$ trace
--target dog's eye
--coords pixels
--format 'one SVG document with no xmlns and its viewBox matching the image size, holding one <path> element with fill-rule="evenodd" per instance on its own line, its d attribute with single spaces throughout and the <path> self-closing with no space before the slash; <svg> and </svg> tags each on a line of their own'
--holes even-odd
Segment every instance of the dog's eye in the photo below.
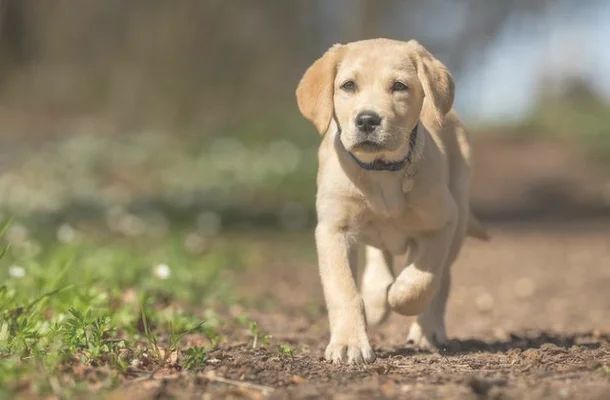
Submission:
<svg viewBox="0 0 610 400">
<path fill-rule="evenodd" d="M 392 88 L 391 88 L 393 92 L 404 91 L 408 90 L 408 88 L 404 83 L 397 81 L 393 83 Z"/>
<path fill-rule="evenodd" d="M 356 87 L 355 82 L 350 80 L 351 81 L 346 81 L 346 82 L 342 84 L 340 88 L 345 91 L 350 92 L 354 91 Z"/>
</svg>

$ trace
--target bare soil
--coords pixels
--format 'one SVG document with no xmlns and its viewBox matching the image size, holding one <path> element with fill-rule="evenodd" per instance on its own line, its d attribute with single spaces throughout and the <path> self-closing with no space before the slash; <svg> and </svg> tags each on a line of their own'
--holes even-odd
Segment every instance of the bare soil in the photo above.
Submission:
<svg viewBox="0 0 610 400">
<path fill-rule="evenodd" d="M 252 342 L 244 332 L 235 331 L 231 340 L 210 354 L 205 369 L 199 373 L 182 372 L 126 385 L 120 393 L 128 395 L 191 398 L 346 398 L 557 399 L 610 399 L 610 222 L 558 226 L 520 225 L 492 229 L 493 241 L 488 243 L 469 241 L 453 270 L 454 281 L 447 317 L 450 345 L 436 352 L 419 352 L 404 344 L 410 318 L 394 316 L 383 326 L 370 333 L 378 358 L 373 364 L 362 366 L 337 366 L 322 360 L 323 351 L 328 339 L 328 329 L 315 262 L 306 261 L 299 265 L 290 261 L 291 249 L 278 243 L 281 250 L 270 255 L 270 267 L 265 270 L 252 270 L 238 278 L 245 302 L 252 305 L 250 312 L 262 331 L 274 336 L 264 348 L 252 349 Z M 291 346 L 292 355 L 277 349 L 279 344 Z M 217 377 L 229 379 L 232 383 L 218 382 Z M 234 309 L 227 312 L 236 315 L 244 310 Z"/>
</svg>

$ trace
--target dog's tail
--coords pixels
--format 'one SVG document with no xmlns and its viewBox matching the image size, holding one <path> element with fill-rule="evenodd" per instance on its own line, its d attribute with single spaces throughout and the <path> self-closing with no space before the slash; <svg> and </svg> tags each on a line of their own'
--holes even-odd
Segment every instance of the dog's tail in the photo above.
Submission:
<svg viewBox="0 0 610 400">
<path fill-rule="evenodd" d="M 467 233 L 468 235 L 477 239 L 485 241 L 489 241 L 491 238 L 489 234 L 485 228 L 482 224 L 470 210 L 470 212 L 467 229 Z"/>
</svg>

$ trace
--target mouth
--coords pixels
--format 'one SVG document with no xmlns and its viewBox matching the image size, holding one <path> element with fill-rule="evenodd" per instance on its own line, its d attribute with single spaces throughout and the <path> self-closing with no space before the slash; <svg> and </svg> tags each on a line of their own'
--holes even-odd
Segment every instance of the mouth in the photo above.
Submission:
<svg viewBox="0 0 610 400">
<path fill-rule="evenodd" d="M 384 150 L 384 147 L 380 144 L 376 142 L 368 140 L 365 140 L 360 142 L 353 146 L 352 145 L 351 152 L 373 153 L 379 152 Z"/>
</svg>

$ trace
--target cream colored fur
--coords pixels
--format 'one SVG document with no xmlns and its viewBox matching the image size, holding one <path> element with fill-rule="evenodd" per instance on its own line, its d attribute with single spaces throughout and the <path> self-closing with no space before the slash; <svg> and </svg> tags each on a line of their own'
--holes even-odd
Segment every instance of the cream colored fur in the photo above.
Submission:
<svg viewBox="0 0 610 400">
<path fill-rule="evenodd" d="M 380 324 L 390 311 L 418 316 L 408 335 L 408 340 L 424 349 L 447 341 L 444 321 L 445 308 L 450 286 L 450 266 L 456 258 L 467 234 L 483 239 L 488 235 L 471 213 L 469 203 L 471 163 L 469 138 L 452 107 L 454 98 L 454 82 L 446 67 L 415 41 L 404 42 L 385 39 L 376 39 L 333 46 L 306 71 L 297 89 L 297 101 L 302 114 L 313 123 L 323 137 L 319 150 L 318 190 L 316 203 L 318 222 L 315 233 L 321 279 L 329 316 L 331 337 L 325 353 L 327 360 L 353 363 L 374 361 L 375 355 L 368 338 L 367 325 Z M 403 159 L 409 152 L 409 135 L 419 121 L 418 133 L 413 156 L 414 186 L 405 192 L 403 182 L 409 178 L 406 171 L 369 171 L 362 168 L 351 158 L 350 152 L 364 162 L 380 159 L 390 162 Z M 379 146 L 373 150 L 361 148 L 367 137 L 354 125 L 354 118 L 363 110 L 373 110 L 381 116 L 383 121 L 372 137 Z M 366 245 L 366 263 L 360 292 L 356 284 L 357 252 L 359 245 Z M 405 267 L 395 276 L 393 269 L 395 262 Z M 396 81 L 404 84 L 406 89 L 394 89 Z"/>
</svg>

